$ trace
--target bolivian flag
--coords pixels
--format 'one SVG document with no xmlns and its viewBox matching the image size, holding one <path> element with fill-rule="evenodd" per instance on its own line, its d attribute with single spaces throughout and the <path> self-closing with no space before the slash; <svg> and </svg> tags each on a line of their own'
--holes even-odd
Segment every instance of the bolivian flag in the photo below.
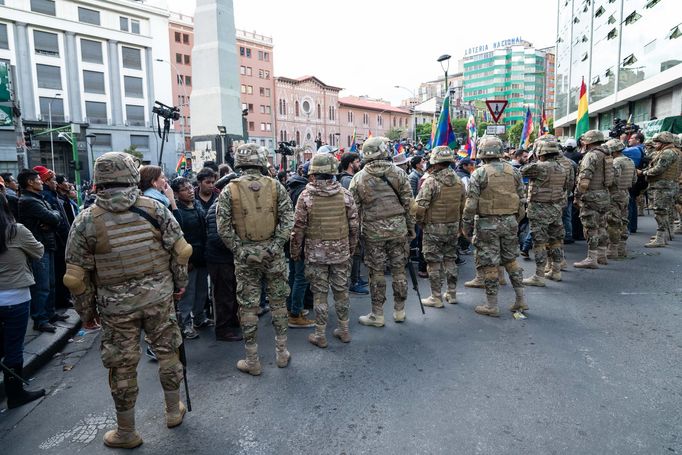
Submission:
<svg viewBox="0 0 682 455">
<path fill-rule="evenodd" d="M 180 173 L 180 171 L 186 169 L 187 165 L 185 154 L 183 153 L 178 162 L 176 166 L 176 173 Z"/>
<path fill-rule="evenodd" d="M 589 130 L 588 100 L 587 99 L 586 86 L 583 78 L 581 84 L 579 101 L 578 108 L 576 128 L 575 137 L 577 139 L 587 131 Z"/>
</svg>

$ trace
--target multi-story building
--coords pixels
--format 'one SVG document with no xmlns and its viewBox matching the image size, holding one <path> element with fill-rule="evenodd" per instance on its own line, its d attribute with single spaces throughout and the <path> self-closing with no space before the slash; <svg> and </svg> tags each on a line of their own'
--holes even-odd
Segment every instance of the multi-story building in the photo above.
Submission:
<svg viewBox="0 0 682 455">
<path fill-rule="evenodd" d="M 386 102 L 374 100 L 364 97 L 350 96 L 338 99 L 339 122 L 341 147 L 351 147 L 354 132 L 359 143 L 365 140 L 371 131 L 373 136 L 386 136 L 390 130 L 399 130 L 401 138 L 412 138 L 414 133 L 414 118 L 411 111 L 407 108 L 395 107 Z"/>
<path fill-rule="evenodd" d="M 502 119 L 507 126 L 524 119 L 526 110 L 529 107 L 534 118 L 538 118 L 544 102 L 546 70 L 546 52 L 532 48 L 532 44 L 517 37 L 493 43 L 473 47 L 466 50 L 463 60 L 464 84 L 463 99 L 465 103 L 482 102 L 489 99 L 504 100 L 509 101 Z"/>
<path fill-rule="evenodd" d="M 274 105 L 275 93 L 275 78 L 273 74 L 273 41 L 271 37 L 236 29 L 236 38 L 238 49 L 240 72 L 240 85 L 242 109 L 247 113 L 247 133 L 250 141 L 256 142 L 272 151 L 276 148 L 276 138 Z"/>
<path fill-rule="evenodd" d="M 20 104 L 23 127 L 33 129 L 33 139 L 25 165 L 32 166 L 43 164 L 73 177 L 75 173 L 71 145 L 48 134 L 39 134 L 50 126 L 58 127 L 73 123 L 81 125 L 77 143 L 82 179 L 89 177 L 93 159 L 103 152 L 128 148 L 133 145 L 142 153 L 144 162 L 157 162 L 160 142 L 153 126 L 152 109 L 155 99 L 172 104 L 170 74 L 166 64 L 155 60 L 169 60 L 169 43 L 154 38 L 167 35 L 169 15 L 160 1 L 139 2 L 128 0 L 5 0 L 0 3 L 0 59 L 11 64 L 16 70 L 16 99 Z M 16 135 L 13 127 L 5 127 L 0 134 L 0 168 L 17 170 Z M 167 165 L 173 167 L 174 156 L 169 153 L 164 156 Z"/>
<path fill-rule="evenodd" d="M 193 24 L 193 17 L 171 11 L 169 19 L 169 25 L 170 61 L 168 61 L 171 71 L 173 104 L 180 109 L 180 120 L 174 123 L 174 130 L 184 138 L 184 147 L 176 152 L 180 153 L 191 149 L 191 133 L 190 98 L 192 90 L 192 48 L 194 43 Z"/>
<path fill-rule="evenodd" d="M 574 135 L 581 82 L 584 78 L 588 94 L 590 127 L 608 131 L 615 118 L 628 119 L 631 115 L 633 122 L 640 124 L 654 118 L 660 119 L 681 114 L 682 108 L 682 27 L 680 23 L 680 3 L 673 1 L 643 0 L 612 1 L 608 0 L 596 0 L 589 2 L 578 0 L 557 0 L 559 5 L 556 54 L 557 60 L 557 94 L 555 127 L 559 127 L 557 134 L 567 136 Z"/>
<path fill-rule="evenodd" d="M 555 47 L 544 48 L 539 50 L 545 53 L 545 70 L 544 95 L 543 99 L 544 103 L 544 108 L 547 118 L 553 118 L 554 116 L 556 93 L 556 80 L 555 57 Z"/>
</svg>

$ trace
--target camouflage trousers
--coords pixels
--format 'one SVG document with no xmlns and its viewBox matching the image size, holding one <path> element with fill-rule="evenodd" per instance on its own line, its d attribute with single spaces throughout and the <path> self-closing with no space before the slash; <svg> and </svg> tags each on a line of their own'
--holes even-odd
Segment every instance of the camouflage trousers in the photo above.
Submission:
<svg viewBox="0 0 682 455">
<path fill-rule="evenodd" d="M 338 321 L 349 321 L 349 315 L 350 304 L 349 295 L 349 277 L 352 258 L 339 264 L 325 264 L 305 263 L 305 275 L 310 284 L 311 291 L 313 295 L 313 299 L 315 314 L 315 325 L 325 327 L 328 322 L 328 293 L 330 286 L 334 297 L 335 309 Z"/>
<path fill-rule="evenodd" d="M 674 210 L 675 199 L 677 192 L 676 188 L 650 188 L 648 190 L 650 200 L 653 200 L 653 207 L 655 219 L 657 223 L 657 230 L 660 231 L 667 232 L 671 227 L 671 222 Z"/>
<path fill-rule="evenodd" d="M 392 285 L 394 301 L 394 310 L 399 311 L 404 310 L 407 296 L 407 277 L 405 268 L 409 254 L 409 243 L 406 238 L 376 241 L 365 240 L 365 252 L 364 261 L 369 270 L 369 281 L 371 297 L 372 311 L 377 316 L 383 315 L 383 306 L 386 299 L 386 283 L 384 272 L 386 265 L 390 268 L 392 279 Z"/>
<path fill-rule="evenodd" d="M 505 267 L 514 288 L 523 288 L 523 270 L 516 260 L 519 254 L 519 247 L 517 235 L 518 225 L 515 215 L 502 215 L 500 216 L 492 216 L 478 217 L 475 222 L 475 231 L 473 241 L 476 251 L 476 267 L 483 277 L 487 295 L 497 295 L 499 286 L 499 272 L 498 267 L 501 265 Z"/>
<path fill-rule="evenodd" d="M 534 258 L 536 263 L 536 267 L 544 268 L 549 254 L 550 259 L 554 262 L 561 262 L 562 258 L 562 244 L 565 233 L 562 217 L 563 209 L 563 205 L 559 204 L 531 202 L 526 213 L 528 218 L 533 242 Z"/>
<path fill-rule="evenodd" d="M 596 251 L 599 247 L 608 247 L 607 220 L 607 215 L 610 203 L 610 197 L 608 192 L 604 191 L 592 191 L 584 194 L 581 199 L 581 204 L 579 216 L 583 226 L 584 236 L 588 245 L 588 250 L 592 250 Z"/>
<path fill-rule="evenodd" d="M 286 299 L 290 291 L 288 283 L 288 265 L 282 252 L 276 256 L 269 265 L 266 270 L 248 265 L 240 262 L 235 262 L 236 290 L 240 321 L 246 346 L 256 344 L 257 340 L 258 314 L 261 292 L 261 282 L 265 281 L 271 309 L 272 321 L 276 336 L 283 336 L 287 335 L 288 319 L 286 304 Z"/>
<path fill-rule="evenodd" d="M 140 341 L 141 331 L 144 330 L 146 337 L 158 360 L 160 381 L 164 391 L 177 390 L 181 385 L 183 368 L 179 359 L 178 348 L 182 343 L 181 333 L 177 323 L 172 298 L 167 301 L 146 306 L 130 313 L 113 315 L 102 314 L 101 356 L 104 367 L 109 369 L 109 383 L 116 410 L 121 412 L 134 408 L 138 394 L 137 373 L 136 369 L 140 358 Z"/>
<path fill-rule="evenodd" d="M 457 255 L 457 235 L 444 236 L 442 235 L 430 234 L 425 232 L 423 235 L 422 248 L 422 253 L 427 264 L 427 268 L 432 295 L 436 296 L 440 296 L 443 284 L 444 278 L 447 284 L 448 291 L 455 291 L 458 277 L 458 267 L 456 263 Z"/>
<path fill-rule="evenodd" d="M 612 194 L 611 201 L 607 215 L 607 229 L 609 241 L 612 245 L 618 245 L 622 239 L 624 241 L 628 239 L 629 235 L 628 222 L 629 224 L 629 212 L 628 208 L 629 202 L 629 194 L 626 190 L 621 192 Z"/>
</svg>

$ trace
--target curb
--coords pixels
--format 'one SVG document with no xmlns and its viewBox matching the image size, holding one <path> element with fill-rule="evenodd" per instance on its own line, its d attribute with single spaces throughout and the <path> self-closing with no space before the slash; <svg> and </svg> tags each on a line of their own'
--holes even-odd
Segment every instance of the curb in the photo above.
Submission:
<svg viewBox="0 0 682 455">
<path fill-rule="evenodd" d="M 25 379 L 28 379 L 35 374 L 38 370 L 52 359 L 55 353 L 59 352 L 78 331 L 81 326 L 81 321 L 76 311 L 72 309 L 63 312 L 71 317 L 66 321 L 62 321 L 55 324 L 57 328 L 56 333 L 41 333 L 37 336 L 29 340 L 24 346 L 24 359 L 23 374 Z M 5 400 L 4 375 L 0 375 L 0 401 Z M 33 323 L 30 320 L 29 325 Z"/>
</svg>

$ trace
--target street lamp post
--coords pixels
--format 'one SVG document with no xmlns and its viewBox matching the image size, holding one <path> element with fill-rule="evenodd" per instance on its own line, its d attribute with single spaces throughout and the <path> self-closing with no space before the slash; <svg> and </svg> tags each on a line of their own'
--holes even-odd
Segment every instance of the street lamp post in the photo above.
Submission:
<svg viewBox="0 0 682 455">
<path fill-rule="evenodd" d="M 413 130 L 413 140 L 416 145 L 417 139 L 417 121 L 416 117 L 415 106 L 412 106 L 412 114 L 413 120 L 412 118 Z M 406 87 L 398 85 L 396 85 L 393 87 L 403 89 L 407 91 L 412 95 L 412 99 L 417 99 L 417 97 L 414 91 Z"/>
<path fill-rule="evenodd" d="M 443 100 L 447 96 L 449 96 L 448 89 L 449 84 L 448 83 L 448 75 L 449 63 L 451 56 L 447 54 L 442 54 L 437 60 L 440 64 L 444 72 L 444 84 L 445 88 L 443 94 Z M 447 113 L 450 117 L 451 112 Z"/>
<path fill-rule="evenodd" d="M 60 93 L 56 93 L 54 97 L 50 98 L 48 105 L 48 124 L 49 122 L 48 128 L 50 131 L 50 146 L 51 156 L 52 168 L 56 173 L 55 167 L 54 152 L 53 143 L 52 122 L 51 103 L 56 99 L 62 95 Z"/>
<path fill-rule="evenodd" d="M 176 80 L 181 81 L 180 86 L 182 90 L 185 101 L 180 104 L 181 112 L 181 116 L 183 119 L 183 123 L 181 126 L 182 148 L 183 156 L 186 152 L 186 148 L 185 129 L 187 120 L 187 116 L 184 116 L 184 108 L 187 104 L 187 100 L 188 98 L 185 86 L 184 79 L 178 79 L 179 72 L 177 66 L 173 63 L 165 59 L 157 58 L 156 61 L 159 62 L 163 62 L 168 64 L 175 70 Z"/>
<path fill-rule="evenodd" d="M 90 180 L 92 181 L 93 178 L 94 162 L 93 144 L 96 142 L 96 134 L 92 133 L 86 135 L 86 142 L 88 143 L 90 150 L 90 161 L 89 170 Z M 90 139 L 89 141 L 87 140 Z"/>
<path fill-rule="evenodd" d="M 217 162 L 222 165 L 223 160 L 226 160 L 227 153 L 226 150 L 225 138 L 227 133 L 226 131 L 226 127 L 224 126 L 218 125 L 217 128 L 219 132 L 219 134 L 221 138 L 221 155 L 223 156 L 216 156 Z"/>
</svg>

